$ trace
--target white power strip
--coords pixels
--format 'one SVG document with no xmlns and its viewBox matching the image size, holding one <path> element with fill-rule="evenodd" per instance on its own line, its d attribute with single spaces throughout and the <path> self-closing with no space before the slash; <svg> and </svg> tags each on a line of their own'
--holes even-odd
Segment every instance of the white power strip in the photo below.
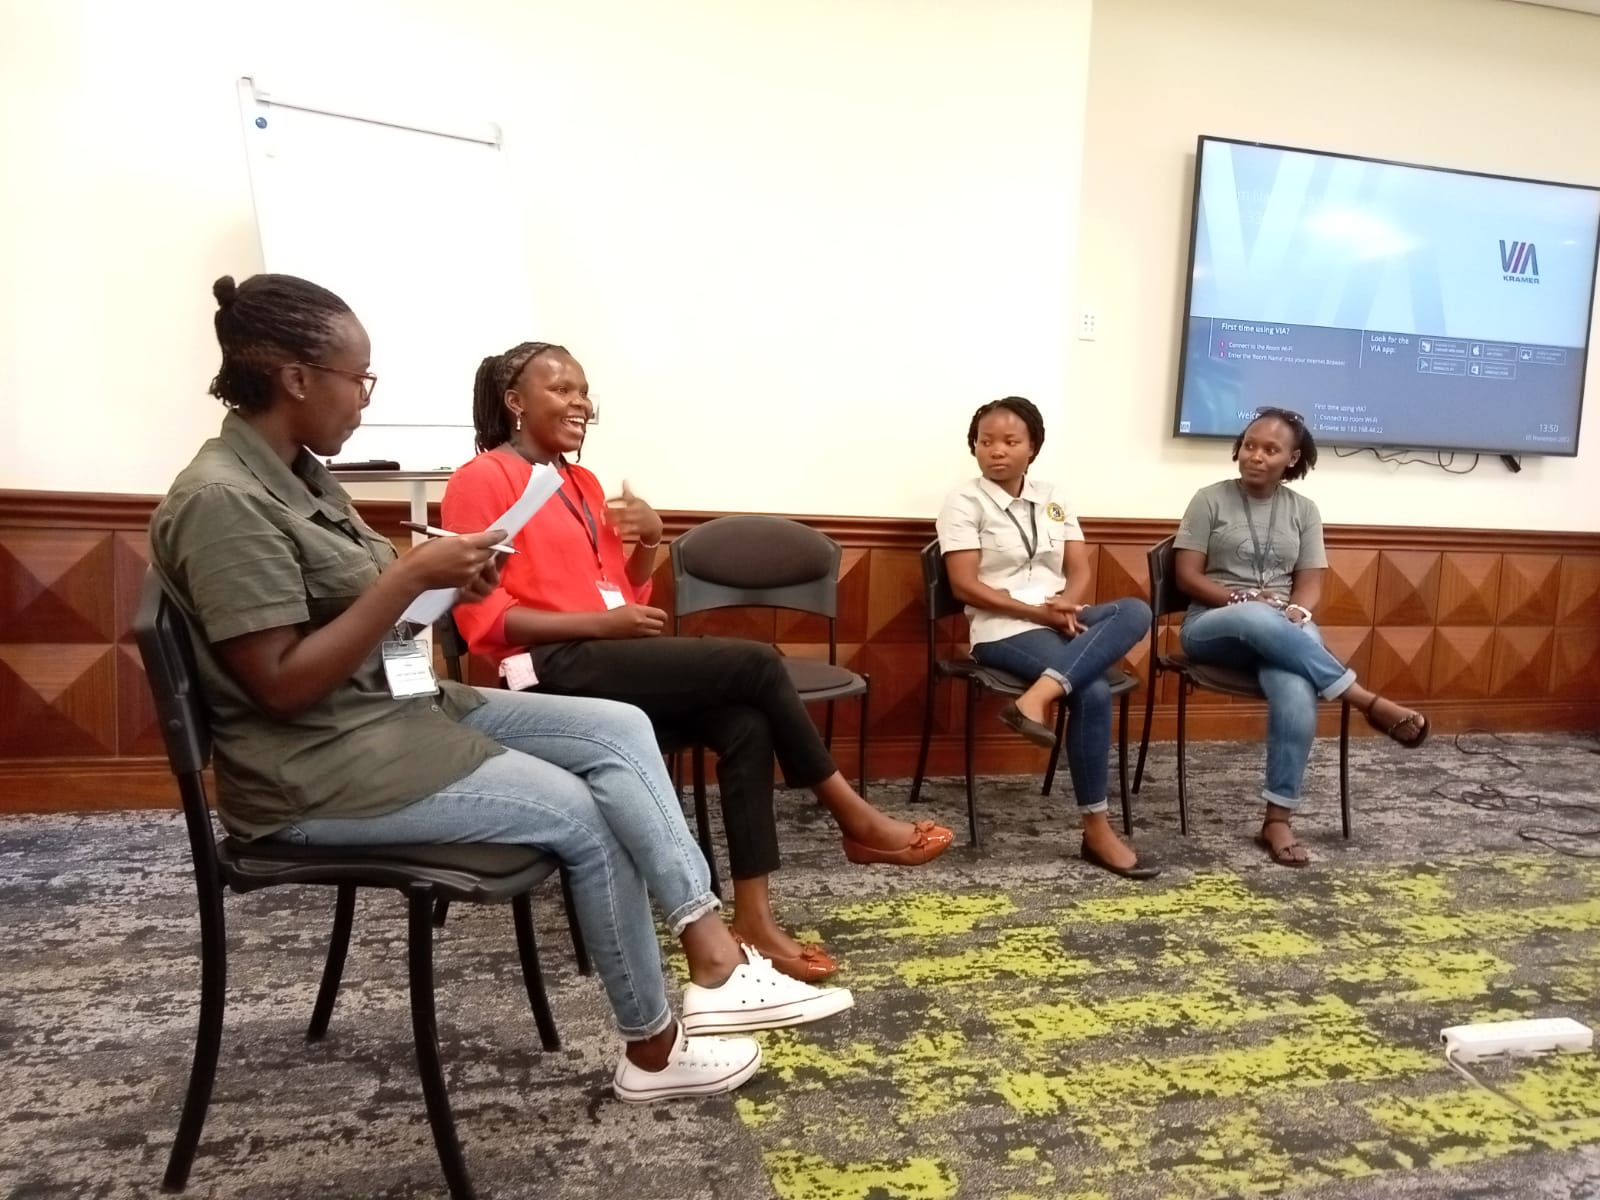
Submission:
<svg viewBox="0 0 1600 1200">
<path fill-rule="evenodd" d="M 1446 1057 L 1461 1064 L 1495 1056 L 1529 1056 L 1556 1050 L 1574 1052 L 1591 1050 L 1593 1043 L 1593 1030 L 1575 1020 L 1563 1017 L 1482 1023 L 1450 1027 L 1441 1031 L 1440 1039 L 1446 1048 Z"/>
</svg>

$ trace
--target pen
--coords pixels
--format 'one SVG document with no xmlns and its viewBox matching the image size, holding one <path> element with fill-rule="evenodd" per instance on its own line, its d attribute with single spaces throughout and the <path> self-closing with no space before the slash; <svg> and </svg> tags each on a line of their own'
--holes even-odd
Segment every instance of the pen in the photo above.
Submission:
<svg viewBox="0 0 1600 1200">
<path fill-rule="evenodd" d="M 446 537 L 459 536 L 456 532 L 410 521 L 400 521 L 401 527 L 431 537 Z M 493 550 L 507 554 L 513 554 L 517 552 L 508 542 L 489 547 Z"/>
</svg>

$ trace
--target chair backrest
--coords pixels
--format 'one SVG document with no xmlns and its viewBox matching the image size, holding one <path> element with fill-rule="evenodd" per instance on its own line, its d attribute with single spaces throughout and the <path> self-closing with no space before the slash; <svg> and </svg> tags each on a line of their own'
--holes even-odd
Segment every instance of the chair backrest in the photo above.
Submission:
<svg viewBox="0 0 1600 1200">
<path fill-rule="evenodd" d="M 924 591 L 925 613 L 930 624 L 938 620 L 964 611 L 964 606 L 955 596 L 950 586 L 944 556 L 936 537 L 923 547 L 920 554 Z"/>
<path fill-rule="evenodd" d="M 152 567 L 145 576 L 134 622 L 134 631 L 157 713 L 172 772 L 179 776 L 203 771 L 210 761 L 211 743 L 208 718 L 199 688 L 198 673 L 185 617 L 164 590 L 157 572 Z"/>
<path fill-rule="evenodd" d="M 203 772 L 211 759 L 212 740 L 187 620 L 164 588 L 153 567 L 146 573 L 134 622 L 134 632 L 155 706 L 170 766 L 178 784 L 192 854 L 200 889 L 202 914 L 220 911 L 220 869 Z"/>
<path fill-rule="evenodd" d="M 1175 535 L 1170 535 L 1151 547 L 1147 553 L 1147 559 L 1151 591 L 1151 608 L 1157 620 L 1164 616 L 1186 610 L 1192 601 L 1178 585 L 1175 573 Z"/>
<path fill-rule="evenodd" d="M 468 652 L 468 647 L 451 610 L 446 612 L 433 626 L 435 642 L 443 659 L 448 679 L 457 683 L 464 682 L 464 665 Z"/>
<path fill-rule="evenodd" d="M 794 520 L 757 514 L 717 517 L 671 541 L 670 551 L 675 593 L 675 613 L 679 616 L 720 608 L 747 606 L 782 608 L 823 615 L 832 622 L 837 614 L 837 577 L 842 555 L 841 547 L 829 537 Z"/>
</svg>

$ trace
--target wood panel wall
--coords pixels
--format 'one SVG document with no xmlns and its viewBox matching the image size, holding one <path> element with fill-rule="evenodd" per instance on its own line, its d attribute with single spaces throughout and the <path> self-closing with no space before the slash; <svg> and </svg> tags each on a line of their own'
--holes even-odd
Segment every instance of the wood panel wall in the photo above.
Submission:
<svg viewBox="0 0 1600 1200">
<path fill-rule="evenodd" d="M 1328 645 L 1378 691 L 1423 706 L 1442 733 L 1474 726 L 1503 730 L 1589 730 L 1600 728 L 1600 534 L 1329 526 L 1330 578 L 1319 617 Z M 147 558 L 146 529 L 153 498 L 0 491 L 0 812 L 159 806 L 174 802 L 130 624 Z M 912 771 L 923 716 L 926 646 L 917 551 L 934 532 L 927 520 L 805 517 L 843 545 L 838 636 L 842 662 L 872 677 L 869 768 L 874 777 L 904 777 Z M 1086 519 L 1100 600 L 1147 592 L 1146 547 L 1172 531 L 1172 522 Z M 826 625 L 821 619 L 786 613 L 742 612 L 691 617 L 684 631 L 761 638 L 794 655 L 826 656 Z M 1191 706 L 1191 735 L 1198 738 L 1257 738 L 1264 724 L 1261 705 L 1201 692 Z M 992 700 L 980 710 L 979 770 L 1001 772 L 1039 770 L 1044 757 L 997 725 Z M 937 774 L 961 770 L 960 696 L 946 683 L 937 696 L 931 768 Z M 369 522 L 401 541 L 404 504 L 382 501 L 361 506 Z M 854 713 L 846 703 L 839 714 L 836 754 L 846 775 L 855 773 Z M 1157 697 L 1156 737 L 1171 738 L 1176 694 L 1165 680 Z M 958 617 L 938 630 L 940 656 L 961 652 L 965 629 Z M 670 610 L 672 585 L 665 553 L 656 576 L 655 603 Z M 671 537 L 717 514 L 665 513 Z M 1130 657 L 1127 669 L 1143 677 L 1149 649 L 1143 644 Z M 487 684 L 493 677 L 476 663 L 473 677 Z"/>
</svg>

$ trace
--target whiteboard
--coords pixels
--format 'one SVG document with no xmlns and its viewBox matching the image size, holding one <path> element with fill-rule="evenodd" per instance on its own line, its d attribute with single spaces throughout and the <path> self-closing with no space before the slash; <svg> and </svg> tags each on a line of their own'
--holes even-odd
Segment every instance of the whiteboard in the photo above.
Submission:
<svg viewBox="0 0 1600 1200">
<path fill-rule="evenodd" d="M 372 371 L 379 379 L 362 426 L 345 447 L 340 460 L 388 458 L 408 470 L 453 468 L 472 456 L 471 395 L 473 375 L 482 358 L 533 336 L 532 308 L 523 275 L 527 260 L 497 126 L 487 122 L 436 122 L 409 114 L 358 112 L 308 96 L 282 95 L 247 77 L 239 82 L 239 99 L 258 234 L 265 270 L 304 277 L 336 292 L 349 304 L 372 337 Z"/>
</svg>

